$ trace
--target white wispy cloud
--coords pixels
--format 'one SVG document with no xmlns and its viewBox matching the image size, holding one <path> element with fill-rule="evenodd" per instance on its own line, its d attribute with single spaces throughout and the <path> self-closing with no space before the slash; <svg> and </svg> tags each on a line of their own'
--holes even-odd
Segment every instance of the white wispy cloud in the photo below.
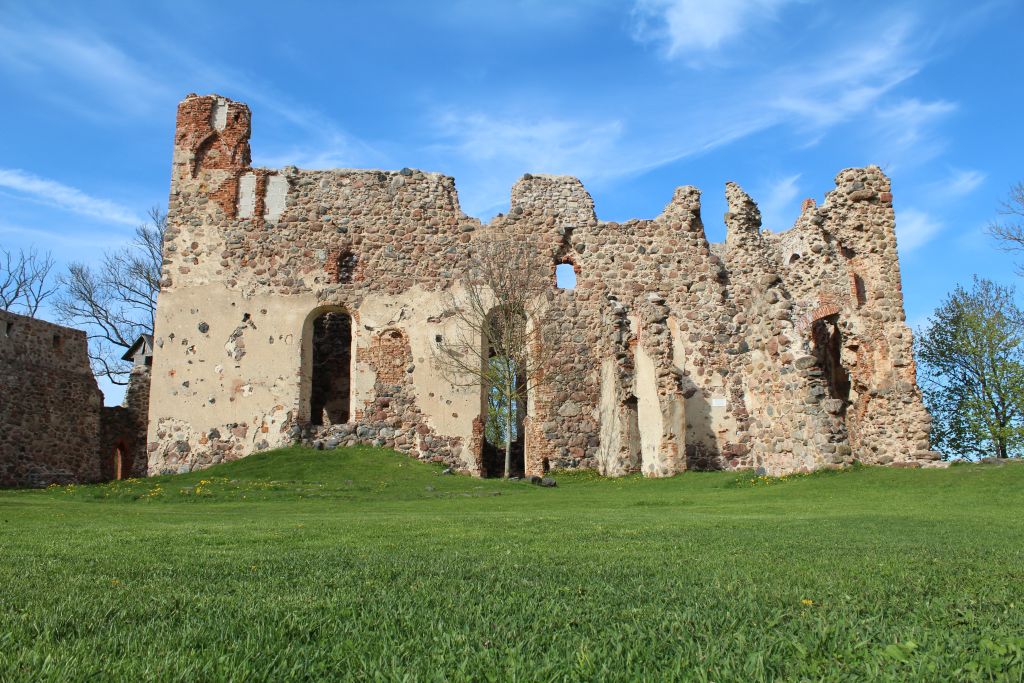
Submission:
<svg viewBox="0 0 1024 683">
<path fill-rule="evenodd" d="M 936 185 L 935 189 L 947 197 L 958 199 L 962 198 L 970 194 L 984 182 L 987 176 L 985 173 L 977 170 L 963 170 L 955 169 L 951 173 L 948 179 Z"/>
<path fill-rule="evenodd" d="M 755 197 L 762 214 L 762 224 L 765 228 L 777 232 L 790 228 L 798 214 L 797 200 L 799 196 L 800 189 L 798 184 L 801 174 L 795 174 L 788 176 L 767 181 L 756 193 Z"/>
<path fill-rule="evenodd" d="M 17 169 L 0 168 L 0 188 L 5 188 L 14 192 L 22 198 L 43 203 L 73 213 L 106 222 L 136 226 L 141 222 L 139 216 L 129 209 L 115 202 L 91 196 L 76 188 Z"/>
<path fill-rule="evenodd" d="M 935 125 L 957 109 L 956 103 L 943 100 L 925 101 L 915 98 L 910 98 L 887 106 L 879 107 L 874 114 L 875 139 L 881 153 L 888 155 L 887 167 L 890 172 L 897 167 L 920 165 L 935 158 L 942 152 L 946 144 L 944 139 L 935 133 Z"/>
<path fill-rule="evenodd" d="M 624 125 L 618 120 L 594 121 L 563 118 L 516 116 L 499 117 L 481 112 L 466 114 L 448 110 L 438 113 L 432 124 L 440 141 L 430 146 L 430 151 L 441 158 L 456 158 L 479 172 L 460 179 L 460 200 L 467 211 L 480 214 L 507 202 L 511 184 L 525 172 L 564 174 L 590 179 L 603 177 L 604 170 L 616 168 L 610 161 L 621 146 Z"/>
<path fill-rule="evenodd" d="M 82 27 L 73 30 L 27 21 L 16 24 L 0 24 L 0 70 L 5 71 L 12 77 L 47 84 L 36 91 L 47 99 L 95 118 L 121 114 L 137 115 L 153 111 L 157 104 L 174 97 L 161 74 L 100 35 Z"/>
<path fill-rule="evenodd" d="M 917 249 L 928 242 L 944 229 L 944 224 L 925 211 L 913 207 L 896 211 L 896 228 L 898 247 L 902 253 L 908 253 Z"/>
<path fill-rule="evenodd" d="M 510 160 L 533 164 L 531 170 L 543 173 L 587 165 L 586 160 L 596 157 L 619 141 L 622 133 L 622 124 L 618 121 L 590 122 L 557 118 L 497 117 L 484 113 L 460 114 L 449 110 L 436 121 L 441 134 L 452 139 L 454 147 L 465 157 L 479 161 Z"/>
<path fill-rule="evenodd" d="M 637 0 L 634 6 L 634 38 L 642 42 L 653 42 L 662 44 L 666 58 L 693 58 L 715 51 L 734 40 L 753 27 L 774 20 L 779 10 L 794 0 L 716 0 L 712 3 L 705 0 Z"/>
<path fill-rule="evenodd" d="M 921 27 L 912 15 L 885 16 L 878 31 L 859 30 L 849 35 L 838 35 L 815 54 L 765 70 L 730 74 L 727 87 L 708 87 L 695 101 L 692 88 L 665 88 L 649 107 L 626 112 L 613 104 L 593 108 L 593 112 L 573 114 L 571 108 L 557 118 L 542 114 L 512 116 L 444 114 L 433 121 L 444 143 L 438 147 L 450 159 L 466 160 L 493 177 L 503 166 L 511 169 L 485 193 L 490 200 L 507 198 L 508 186 L 505 181 L 527 171 L 577 175 L 589 184 L 631 176 L 714 150 L 769 129 L 782 128 L 814 139 L 853 119 L 869 119 L 895 88 L 916 74 L 925 60 L 920 43 Z M 786 192 L 796 192 L 796 178 L 766 191 L 779 197 L 766 200 L 768 225 L 785 226 Z M 923 111 L 905 107 L 918 131 L 924 130 L 926 106 Z M 480 182 L 460 176 L 460 194 L 468 187 L 470 196 Z M 488 202 L 471 200 L 465 203 L 470 209 Z M 913 134 L 902 134 L 899 139 L 912 139 Z M 894 125 L 887 132 L 900 134 Z"/>
</svg>

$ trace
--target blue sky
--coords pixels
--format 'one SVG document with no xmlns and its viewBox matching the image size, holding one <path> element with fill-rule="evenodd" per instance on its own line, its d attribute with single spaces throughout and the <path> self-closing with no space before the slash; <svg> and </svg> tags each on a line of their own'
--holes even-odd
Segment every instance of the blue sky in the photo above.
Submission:
<svg viewBox="0 0 1024 683">
<path fill-rule="evenodd" d="M 690 184 L 701 187 L 708 238 L 723 240 L 724 182 L 737 181 L 760 203 L 767 228 L 777 231 L 790 227 L 805 196 L 820 200 L 841 168 L 877 163 L 892 177 L 908 319 L 916 328 L 952 287 L 976 274 L 1015 283 L 1013 256 L 999 252 L 983 231 L 1011 184 L 1024 179 L 1023 3 L 1017 2 L 815 2 L 804 0 L 639 0 L 272 3 L 187 2 L 57 3 L 0 1 L 0 126 L 0 245 L 13 248 L 35 244 L 52 251 L 59 262 L 96 260 L 104 249 L 122 245 L 150 206 L 166 204 L 175 106 L 188 92 L 214 92 L 249 103 L 253 111 L 253 164 L 265 166 L 419 168 L 454 175 L 464 211 L 485 219 L 506 208 L 511 185 L 523 172 L 571 174 L 584 180 L 603 220 L 655 217 L 669 200 L 675 186 Z"/>
</svg>

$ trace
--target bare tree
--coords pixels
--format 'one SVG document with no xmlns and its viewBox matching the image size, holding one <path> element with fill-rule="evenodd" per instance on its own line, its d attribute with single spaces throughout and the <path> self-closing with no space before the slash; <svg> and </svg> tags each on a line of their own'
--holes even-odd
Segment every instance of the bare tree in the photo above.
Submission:
<svg viewBox="0 0 1024 683">
<path fill-rule="evenodd" d="M 104 254 L 101 264 L 95 270 L 82 263 L 71 263 L 66 274 L 60 278 L 62 290 L 55 306 L 62 321 L 85 328 L 89 339 L 89 353 L 95 375 L 108 377 L 113 383 L 125 385 L 132 366 L 120 357 L 143 334 L 152 334 L 162 266 L 162 246 L 168 218 L 157 206 L 149 211 L 149 222 L 137 226 L 134 240 L 127 246 Z"/>
<path fill-rule="evenodd" d="M 1002 201 L 998 212 L 1003 218 L 990 222 L 987 228 L 987 232 L 998 240 L 1002 249 L 1009 251 L 1024 251 L 1024 182 L 1018 182 L 1010 188 L 1009 194 L 1006 200 Z M 1024 268 L 1018 267 L 1018 272 L 1024 276 Z"/>
<path fill-rule="evenodd" d="M 54 294 L 56 290 L 49 277 L 54 261 L 50 252 L 39 252 L 33 247 L 28 250 L 21 249 L 16 253 L 0 247 L 0 309 L 22 314 L 35 318 L 44 301 Z"/>
<path fill-rule="evenodd" d="M 455 319 L 455 332 L 452 338 L 439 339 L 433 356 L 448 380 L 457 386 L 480 387 L 486 392 L 488 410 L 498 410 L 495 421 L 498 432 L 503 432 L 505 452 L 504 477 L 511 475 L 511 446 L 517 431 L 521 429 L 526 395 L 546 383 L 553 357 L 558 347 L 557 326 L 551 323 L 549 302 L 552 288 L 549 260 L 542 257 L 536 242 L 528 238 L 495 235 L 482 238 L 474 244 L 469 260 L 460 280 L 462 287 L 448 294 L 447 314 Z"/>
</svg>

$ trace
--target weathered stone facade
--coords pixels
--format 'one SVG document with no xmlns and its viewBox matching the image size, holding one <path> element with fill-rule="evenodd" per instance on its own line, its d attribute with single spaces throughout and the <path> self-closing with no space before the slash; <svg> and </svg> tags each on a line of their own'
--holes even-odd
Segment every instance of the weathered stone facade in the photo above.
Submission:
<svg viewBox="0 0 1024 683">
<path fill-rule="evenodd" d="M 249 166 L 250 109 L 222 97 L 189 95 L 178 107 L 164 273 L 157 317 L 149 428 L 150 472 L 185 471 L 305 438 L 328 444 L 375 443 L 476 474 L 483 472 L 482 391 L 449 385 L 434 361 L 432 346 L 454 330 L 442 294 L 460 295 L 459 276 L 476 241 L 494 232 L 539 240 L 551 269 L 550 299 L 562 346 L 552 383 L 529 397 L 525 429 L 525 473 L 540 474 L 548 467 L 588 467 L 612 475 L 636 471 L 659 477 L 692 468 L 760 468 L 772 474 L 862 462 L 918 465 L 938 458 L 928 448 L 930 421 L 916 384 L 910 332 L 905 324 L 889 181 L 877 167 L 844 170 L 820 207 L 808 201 L 794 228 L 780 235 L 761 231 L 758 207 L 737 185 L 728 184 L 727 241 L 711 245 L 704 234 L 698 189 L 681 186 L 658 218 L 617 223 L 598 221 L 590 196 L 576 178 L 526 175 L 513 187 L 510 212 L 485 225 L 461 212 L 452 178 L 407 168 L 400 171 L 260 169 Z M 337 406 L 322 395 L 313 338 L 331 326 L 351 336 L 324 357 L 347 358 L 348 367 L 328 384 L 348 393 Z M 555 267 L 572 263 L 578 283 L 571 291 L 555 287 Z"/>
</svg>

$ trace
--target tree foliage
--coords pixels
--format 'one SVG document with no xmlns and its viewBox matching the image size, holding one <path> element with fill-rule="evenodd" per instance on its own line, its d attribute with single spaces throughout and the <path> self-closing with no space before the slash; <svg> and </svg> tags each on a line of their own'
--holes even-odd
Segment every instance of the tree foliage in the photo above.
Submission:
<svg viewBox="0 0 1024 683">
<path fill-rule="evenodd" d="M 505 446 L 505 476 L 511 476 L 511 444 L 518 434 L 527 395 L 547 381 L 547 370 L 557 346 L 557 328 L 550 323 L 551 264 L 545 261 L 535 241 L 527 238 L 514 238 L 498 234 L 485 237 L 476 242 L 460 280 L 458 290 L 448 294 L 446 315 L 455 317 L 455 333 L 440 340 L 435 349 L 435 361 L 450 382 L 457 386 L 483 387 L 488 410 L 485 431 L 488 437 L 501 436 Z"/>
<path fill-rule="evenodd" d="M 36 317 L 42 304 L 55 293 L 56 287 L 51 280 L 50 274 L 55 262 L 50 252 L 40 252 L 33 247 L 28 250 L 11 251 L 0 247 L 0 309 L 32 317 Z"/>
<path fill-rule="evenodd" d="M 975 277 L 971 291 L 958 286 L 929 319 L 927 328 L 918 336 L 917 351 L 919 373 L 926 402 L 935 420 L 932 431 L 935 447 L 949 455 L 1006 457 L 1020 454 L 1024 448 L 1024 315 L 1014 301 L 1015 289 Z"/>
<path fill-rule="evenodd" d="M 105 253 L 99 266 L 95 269 L 78 261 L 69 264 L 68 271 L 60 278 L 61 292 L 55 307 L 61 319 L 68 324 L 84 328 L 88 335 L 90 360 L 95 374 L 109 378 L 115 384 L 126 384 L 132 365 L 120 357 L 143 334 L 152 334 L 162 267 L 162 246 L 168 217 L 156 207 L 149 211 L 149 221 L 136 227 L 134 240 L 127 246 Z"/>
</svg>

